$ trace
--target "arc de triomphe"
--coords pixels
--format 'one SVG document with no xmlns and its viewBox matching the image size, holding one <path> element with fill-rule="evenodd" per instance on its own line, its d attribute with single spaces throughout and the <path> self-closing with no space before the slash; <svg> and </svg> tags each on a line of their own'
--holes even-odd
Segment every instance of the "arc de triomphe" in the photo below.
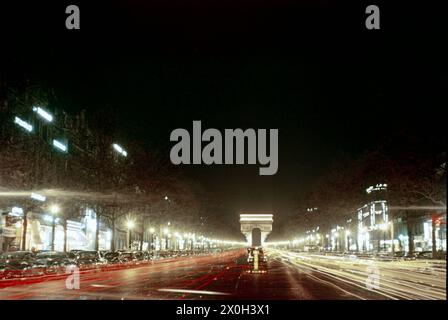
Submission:
<svg viewBox="0 0 448 320">
<path fill-rule="evenodd" d="M 240 219 L 241 231 L 245 236 L 247 241 L 250 246 L 263 246 L 264 243 L 267 237 L 272 231 L 273 218 L 273 214 L 240 214 Z"/>
</svg>

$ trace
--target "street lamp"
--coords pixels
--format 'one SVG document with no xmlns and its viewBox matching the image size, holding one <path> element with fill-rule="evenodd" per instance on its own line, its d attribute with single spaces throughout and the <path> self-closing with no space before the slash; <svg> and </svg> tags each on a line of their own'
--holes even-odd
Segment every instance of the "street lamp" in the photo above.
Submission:
<svg viewBox="0 0 448 320">
<path fill-rule="evenodd" d="M 388 223 L 384 223 L 379 225 L 380 228 L 383 232 L 383 250 L 386 251 L 386 231 L 388 228 Z"/>
<path fill-rule="evenodd" d="M 68 150 L 68 146 L 62 142 L 58 140 L 54 139 L 53 140 L 53 146 L 63 152 L 67 152 Z"/>
<path fill-rule="evenodd" d="M 149 246 L 150 250 L 154 250 L 153 246 L 154 244 L 154 237 L 155 229 L 154 227 L 150 227 L 149 229 L 150 237 L 150 244 Z"/>
<path fill-rule="evenodd" d="M 339 238 L 338 240 L 339 234 L 340 233 L 336 232 L 334 233 L 336 248 L 335 247 L 337 253 L 339 249 L 338 244 Z"/>
<path fill-rule="evenodd" d="M 135 225 L 134 221 L 130 220 L 128 220 L 126 224 L 127 228 L 130 230 L 132 230 L 135 226 Z"/>
<path fill-rule="evenodd" d="M 111 146 L 113 146 L 114 150 L 120 154 L 125 157 L 127 157 L 128 154 L 126 150 L 125 150 L 119 145 L 115 143 Z"/>
<path fill-rule="evenodd" d="M 346 233 L 347 249 L 347 251 L 350 251 L 350 234 L 351 234 L 350 230 L 346 229 L 345 233 Z"/>
<path fill-rule="evenodd" d="M 54 251 L 55 249 L 55 232 L 56 222 L 56 218 L 55 216 L 59 213 L 60 209 L 61 208 L 57 205 L 55 204 L 50 207 L 50 211 L 52 215 L 52 235 L 51 246 L 51 250 Z"/>
<path fill-rule="evenodd" d="M 168 250 L 168 243 L 170 231 L 168 227 L 164 227 L 163 229 L 163 233 L 165 236 L 165 250 Z M 170 223 L 167 224 L 170 225 Z"/>
<path fill-rule="evenodd" d="M 50 212 L 54 215 L 56 215 L 58 212 L 59 214 L 60 208 L 58 205 L 52 205 L 50 208 Z"/>
<path fill-rule="evenodd" d="M 53 120 L 53 115 L 52 115 L 47 111 L 39 107 L 34 106 L 32 109 L 35 112 L 42 118 L 48 122 L 52 122 Z"/>
<path fill-rule="evenodd" d="M 135 222 L 133 220 L 129 219 L 128 219 L 126 223 L 126 226 L 128 230 L 128 248 L 131 249 L 132 249 L 131 244 L 132 229 L 135 227 Z"/>
<path fill-rule="evenodd" d="M 29 123 L 16 116 L 14 122 L 19 126 L 26 130 L 26 131 L 31 132 L 33 131 L 33 126 Z"/>
</svg>

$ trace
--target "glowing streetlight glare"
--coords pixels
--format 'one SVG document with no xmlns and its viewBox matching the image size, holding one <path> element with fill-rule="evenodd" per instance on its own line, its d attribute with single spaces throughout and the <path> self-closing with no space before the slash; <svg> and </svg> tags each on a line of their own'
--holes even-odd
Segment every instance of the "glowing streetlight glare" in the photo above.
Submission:
<svg viewBox="0 0 448 320">
<path fill-rule="evenodd" d="M 113 147 L 119 154 L 120 154 L 125 157 L 127 157 L 128 154 L 127 151 L 126 151 L 119 145 L 115 143 L 114 142 Z"/>
<path fill-rule="evenodd" d="M 58 214 L 60 210 L 60 207 L 57 205 L 52 205 L 50 208 L 50 212 L 54 215 Z"/>
<path fill-rule="evenodd" d="M 346 230 L 346 234 L 348 237 L 351 233 L 350 230 Z"/>
<path fill-rule="evenodd" d="M 19 216 L 23 215 L 23 208 L 19 207 L 12 207 L 11 212 L 12 215 Z"/>
<path fill-rule="evenodd" d="M 169 229 L 168 228 L 164 228 L 163 231 L 164 234 L 168 235 L 169 233 Z"/>
<path fill-rule="evenodd" d="M 134 228 L 135 226 L 135 225 L 134 221 L 130 220 L 128 220 L 126 224 L 127 228 L 130 230 Z"/>
<path fill-rule="evenodd" d="M 35 112 L 41 117 L 46 120 L 46 121 L 51 122 L 53 121 L 53 117 L 50 113 L 43 109 L 35 106 L 31 109 Z"/>
<path fill-rule="evenodd" d="M 149 228 L 149 232 L 152 233 L 156 232 L 155 231 L 155 229 L 156 228 L 153 227 Z"/>
</svg>

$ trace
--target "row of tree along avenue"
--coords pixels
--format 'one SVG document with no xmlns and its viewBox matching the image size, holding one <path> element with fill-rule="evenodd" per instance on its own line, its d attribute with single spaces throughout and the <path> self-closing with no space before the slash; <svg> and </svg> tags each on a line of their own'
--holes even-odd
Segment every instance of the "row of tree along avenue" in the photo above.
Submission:
<svg viewBox="0 0 448 320">
<path fill-rule="evenodd" d="M 51 206 L 58 206 L 57 220 L 67 231 L 67 221 L 81 219 L 89 209 L 95 214 L 97 226 L 95 246 L 98 250 L 100 225 L 107 225 L 112 231 L 112 250 L 114 245 L 115 230 L 119 229 L 123 221 L 132 216 L 139 225 L 138 229 L 144 231 L 150 226 L 161 225 L 169 222 L 178 224 L 189 230 L 195 230 L 201 227 L 201 209 L 197 199 L 199 191 L 169 162 L 169 158 L 156 150 L 149 150 L 137 141 L 132 141 L 122 132 L 116 115 L 105 108 L 89 115 L 84 110 L 71 115 L 63 109 L 53 91 L 39 86 L 29 86 L 18 88 L 12 88 L 4 84 L 1 86 L 0 105 L 0 208 L 7 213 L 12 208 L 21 208 L 22 230 L 21 249 L 27 249 L 27 218 L 30 213 L 49 211 Z M 35 197 L 40 194 L 43 198 Z"/>
<path fill-rule="evenodd" d="M 360 242 L 363 232 L 388 230 L 387 237 L 391 242 L 379 238 L 374 249 L 380 251 L 387 247 L 390 252 L 395 248 L 393 243 L 406 241 L 405 250 L 411 254 L 416 251 L 416 237 L 424 232 L 423 228 L 425 220 L 429 227 L 430 241 L 429 245 L 435 257 L 438 251 L 446 250 L 446 245 L 442 245 L 446 240 L 446 155 L 444 143 L 442 138 L 429 141 L 421 138 L 416 138 L 404 133 L 398 136 L 391 137 L 382 144 L 356 158 L 343 156 L 339 157 L 329 171 L 316 182 L 310 192 L 301 198 L 294 230 L 290 230 L 292 234 L 305 234 L 318 226 L 324 237 L 331 238 L 331 231 L 341 228 L 350 229 L 350 238 L 354 239 L 352 250 L 362 250 Z M 375 209 L 374 203 L 383 205 L 383 213 L 380 209 Z M 372 216 L 367 212 L 372 208 Z M 404 230 L 398 230 L 401 224 Z M 345 248 L 350 249 L 349 244 Z"/>
</svg>

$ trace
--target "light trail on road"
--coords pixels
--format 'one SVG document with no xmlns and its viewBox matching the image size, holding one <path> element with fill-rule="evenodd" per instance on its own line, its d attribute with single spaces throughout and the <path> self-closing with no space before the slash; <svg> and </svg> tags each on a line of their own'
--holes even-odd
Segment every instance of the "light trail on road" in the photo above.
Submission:
<svg viewBox="0 0 448 320">
<path fill-rule="evenodd" d="M 0 299 L 16 300 L 21 299 L 117 299 L 121 300 L 160 299 L 191 299 L 205 295 L 211 296 L 215 295 L 227 295 L 227 292 L 211 291 L 206 289 L 210 284 L 222 280 L 224 273 L 231 269 L 235 264 L 235 260 L 244 255 L 244 250 L 234 250 L 225 253 L 191 257 L 185 257 L 160 260 L 131 267 L 126 267 L 107 270 L 92 270 L 80 273 L 80 290 L 68 290 L 65 284 L 68 274 L 55 277 L 42 277 L 33 281 L 29 279 L 20 279 L 10 280 L 0 281 Z"/>
<path fill-rule="evenodd" d="M 359 293 L 361 289 L 369 293 L 379 294 L 388 299 L 412 299 L 435 300 L 446 300 L 446 261 L 439 260 L 391 261 L 381 261 L 370 259 L 362 259 L 355 257 L 330 256 L 310 253 L 300 253 L 275 249 L 268 249 L 270 257 L 291 265 L 305 272 L 309 272 L 310 276 L 337 286 L 342 290 L 350 292 L 350 288 L 356 288 L 356 297 L 365 298 Z"/>
</svg>

